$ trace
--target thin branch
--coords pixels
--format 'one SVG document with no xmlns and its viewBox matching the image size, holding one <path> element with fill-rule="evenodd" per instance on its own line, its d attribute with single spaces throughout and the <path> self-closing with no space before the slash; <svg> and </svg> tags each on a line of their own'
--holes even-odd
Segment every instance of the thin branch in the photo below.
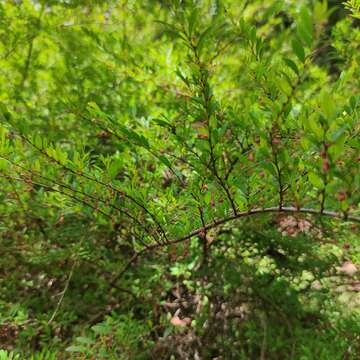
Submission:
<svg viewBox="0 0 360 360">
<path fill-rule="evenodd" d="M 138 225 L 143 226 L 134 216 L 127 211 L 118 207 L 118 206 L 111 204 L 107 201 L 80 190 L 76 189 L 66 183 L 58 181 L 43 175 L 39 172 L 32 169 L 29 169 L 19 164 L 14 162 L 8 158 L 0 155 L 0 159 L 4 159 L 14 166 L 17 167 L 23 171 L 27 172 L 31 176 L 35 176 L 50 182 L 54 185 L 56 185 L 82 195 L 88 198 L 102 203 L 114 209 L 120 213 L 125 215 L 137 223 Z"/>
<path fill-rule="evenodd" d="M 217 169 L 216 162 L 216 158 L 214 152 L 214 145 L 212 139 L 212 130 L 210 124 L 211 113 L 210 112 L 210 105 L 212 96 L 214 96 L 206 89 L 210 87 L 208 79 L 207 70 L 201 61 L 198 51 L 197 46 L 192 43 L 191 39 L 189 39 L 190 44 L 194 54 L 195 59 L 194 63 L 198 66 L 200 74 L 199 85 L 198 85 L 202 95 L 204 103 L 203 106 L 205 113 L 208 132 L 208 140 L 210 152 L 210 163 L 212 168 L 212 172 L 219 184 L 225 192 L 235 215 L 237 213 L 237 209 L 236 204 L 234 200 L 227 184 L 222 178 L 219 174 Z"/>
<path fill-rule="evenodd" d="M 8 175 L 2 174 L 0 174 L 0 177 L 8 179 L 10 179 L 22 182 L 29 184 L 30 183 L 41 187 L 48 190 L 59 193 L 70 198 L 76 202 L 79 202 L 86 206 L 91 208 L 96 211 L 100 213 L 111 220 L 113 220 L 112 216 L 83 199 L 80 198 L 73 195 L 60 190 L 42 183 L 36 182 L 31 179 L 28 179 L 28 181 L 24 178 L 13 177 Z"/>
<path fill-rule="evenodd" d="M 18 87 L 22 90 L 23 89 L 29 73 L 31 60 L 33 51 L 33 45 L 35 38 L 35 36 L 33 36 L 30 41 L 26 58 L 24 68 L 23 75 L 20 86 Z"/>
<path fill-rule="evenodd" d="M 360 222 L 360 216 L 348 215 L 346 219 L 343 214 L 334 211 L 324 210 L 321 214 L 321 211 L 317 209 L 307 208 L 302 208 L 298 209 L 295 207 L 282 207 L 281 209 L 278 207 L 271 207 L 267 208 L 259 208 L 248 211 L 239 212 L 235 215 L 221 219 L 193 231 L 187 235 L 181 238 L 175 240 L 169 241 L 167 245 L 178 243 L 188 240 L 197 235 L 202 231 L 212 229 L 231 221 L 241 218 L 248 217 L 260 214 L 271 213 L 300 213 L 316 215 L 322 215 L 328 217 L 337 218 L 337 219 L 355 222 Z M 150 249 L 158 246 L 154 245 L 149 247 Z"/>
<path fill-rule="evenodd" d="M 261 351 L 260 360 L 266 360 L 266 353 L 267 335 L 267 317 L 265 312 L 261 318 L 260 318 L 263 328 L 263 339 L 261 347 Z"/>
<path fill-rule="evenodd" d="M 198 206 L 198 208 L 201 220 L 202 225 L 204 230 L 202 234 L 201 232 L 201 239 L 203 243 L 203 263 L 205 264 L 207 260 L 208 252 L 207 233 L 206 228 L 205 230 L 206 225 L 204 217 L 203 210 L 201 206 Z"/>
<path fill-rule="evenodd" d="M 128 139 L 119 135 L 116 131 L 107 126 L 103 126 L 100 122 L 96 122 L 100 129 L 109 133 L 113 136 L 120 141 L 128 141 Z M 171 165 L 172 164 L 165 164 L 163 163 L 170 171 L 176 178 L 178 180 L 182 187 L 186 187 L 186 184 L 176 172 Z M 146 150 L 154 157 L 159 160 L 159 155 L 158 155 L 149 147 L 150 148 L 145 147 L 145 151 Z M 86 120 L 88 120 L 85 116 L 81 115 L 80 116 Z"/>
<path fill-rule="evenodd" d="M 166 242 L 167 241 L 167 237 L 165 232 L 163 228 L 153 213 L 148 210 L 147 207 L 135 198 L 124 191 L 115 187 L 111 183 L 106 183 L 83 172 L 78 171 L 71 168 L 63 164 L 59 161 L 53 157 L 48 154 L 45 150 L 41 148 L 36 145 L 28 138 L 18 131 L 19 136 L 38 151 L 44 156 L 65 170 L 77 176 L 79 176 L 112 190 L 117 193 L 121 196 L 123 196 L 128 199 L 134 203 L 150 216 L 156 224 L 159 230 L 163 236 Z"/>
<path fill-rule="evenodd" d="M 48 326 L 49 325 L 52 323 L 56 316 L 58 312 L 63 301 L 65 295 L 67 291 L 71 280 L 73 275 L 74 270 L 77 264 L 77 261 L 74 261 L 72 266 L 64 288 L 61 294 L 60 298 L 52 315 L 48 322 Z"/>
<path fill-rule="evenodd" d="M 360 223 L 360 216 L 352 215 L 347 215 L 347 218 L 341 213 L 328 210 L 321 211 L 321 210 L 309 208 L 283 207 L 281 208 L 277 207 L 261 208 L 254 209 L 247 211 L 239 212 L 236 214 L 226 218 L 220 219 L 194 230 L 185 236 L 177 239 L 168 241 L 166 244 L 157 244 L 151 245 L 135 254 L 128 262 L 124 268 L 115 276 L 111 282 L 113 284 L 120 279 L 131 266 L 134 261 L 141 255 L 146 252 L 152 250 L 166 246 L 187 241 L 196 236 L 199 236 L 200 233 L 238 219 L 249 217 L 261 214 L 272 213 L 292 213 L 296 214 L 300 213 L 313 215 L 324 216 L 341 220 L 346 221 L 356 222 Z"/>
</svg>

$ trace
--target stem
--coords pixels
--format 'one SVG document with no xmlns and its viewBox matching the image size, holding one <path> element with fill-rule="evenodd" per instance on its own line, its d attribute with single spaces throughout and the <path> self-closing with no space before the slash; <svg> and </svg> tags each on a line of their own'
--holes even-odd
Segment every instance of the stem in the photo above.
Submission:
<svg viewBox="0 0 360 360">
<path fill-rule="evenodd" d="M 272 144 L 273 153 L 274 157 L 274 163 L 277 173 L 278 188 L 279 202 L 279 209 L 281 210 L 283 205 L 284 189 L 282 179 L 282 174 L 280 166 L 278 160 L 277 153 Z"/>
<path fill-rule="evenodd" d="M 208 248 L 207 237 L 207 233 L 206 228 L 205 230 L 206 225 L 203 212 L 203 209 L 199 206 L 198 208 L 200 215 L 202 225 L 204 229 L 204 235 L 201 240 L 202 240 L 203 244 L 203 264 L 205 264 L 207 260 L 208 254 Z"/>
<path fill-rule="evenodd" d="M 72 266 L 67 280 L 65 284 L 65 286 L 62 292 L 61 291 L 61 296 L 51 317 L 48 322 L 48 326 L 49 325 L 52 323 L 56 316 L 62 303 L 66 292 L 67 292 L 71 279 L 73 275 L 74 270 L 77 264 L 77 261 L 74 261 Z"/>
<path fill-rule="evenodd" d="M 199 67 L 200 75 L 200 82 L 199 86 L 201 91 L 204 102 L 204 107 L 206 119 L 208 130 L 208 140 L 210 151 L 210 161 L 212 169 L 213 174 L 222 188 L 224 190 L 232 208 L 234 214 L 236 214 L 237 210 L 235 202 L 233 198 L 227 185 L 218 173 L 216 165 L 216 158 L 214 152 L 214 146 L 212 140 L 212 130 L 210 124 L 210 116 L 211 118 L 210 109 L 210 103 L 212 95 L 207 90 L 209 87 L 208 77 L 206 73 L 207 71 L 201 62 L 200 57 L 198 53 L 196 45 L 192 44 L 190 39 L 189 39 L 195 58 L 195 64 Z"/>
<path fill-rule="evenodd" d="M 189 240 L 194 237 L 199 235 L 200 232 L 215 228 L 224 224 L 241 218 L 245 218 L 261 214 L 272 213 L 292 213 L 297 214 L 299 213 L 324 216 L 339 219 L 345 221 L 360 222 L 360 216 L 352 215 L 347 215 L 346 217 L 341 213 L 328 210 L 321 211 L 317 209 L 307 208 L 285 207 L 280 208 L 278 207 L 271 207 L 267 208 L 260 208 L 239 212 L 229 217 L 217 220 L 191 232 L 187 235 L 178 239 L 168 241 L 166 244 L 157 244 L 151 245 L 137 253 L 133 256 L 119 274 L 117 274 L 110 284 L 114 284 L 119 279 L 123 276 L 126 271 L 130 268 L 132 263 L 142 254 L 148 251 L 166 246 L 183 242 Z"/>
<path fill-rule="evenodd" d="M 133 202 L 152 218 L 164 238 L 166 243 L 168 239 L 165 232 L 163 228 L 156 218 L 154 214 L 147 209 L 142 203 L 132 196 L 121 190 L 109 183 L 106 183 L 87 174 L 83 172 L 70 168 L 48 154 L 44 149 L 40 148 L 32 142 L 25 136 L 19 132 L 20 137 L 29 144 L 37 150 L 43 155 L 66 171 L 91 181 L 97 184 L 105 187 L 112 190 L 117 193 L 121 196 L 123 196 Z"/>
</svg>

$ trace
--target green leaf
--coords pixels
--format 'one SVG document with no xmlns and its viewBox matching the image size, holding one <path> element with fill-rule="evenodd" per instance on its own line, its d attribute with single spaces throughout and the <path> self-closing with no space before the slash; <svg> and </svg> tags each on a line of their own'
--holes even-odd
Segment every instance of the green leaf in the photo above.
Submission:
<svg viewBox="0 0 360 360">
<path fill-rule="evenodd" d="M 146 148 L 149 149 L 150 147 L 148 140 L 142 135 L 140 135 L 134 131 L 124 126 L 118 125 L 119 129 L 123 134 L 127 136 L 128 139 L 133 141 L 134 143 L 138 145 Z"/>
<path fill-rule="evenodd" d="M 211 32 L 213 30 L 213 26 L 211 25 L 203 31 L 199 37 L 199 39 L 197 43 L 197 47 L 199 50 L 200 51 L 207 37 Z"/>
<path fill-rule="evenodd" d="M 357 105 L 358 100 L 357 99 L 355 96 L 351 96 L 349 102 L 350 106 L 352 110 L 355 110 Z"/>
<path fill-rule="evenodd" d="M 34 139 L 33 140 L 34 145 L 38 148 L 41 149 L 42 149 L 43 145 L 42 140 L 40 136 L 41 135 L 35 135 Z"/>
<path fill-rule="evenodd" d="M 210 191 L 207 191 L 204 196 L 204 198 L 203 198 L 205 203 L 209 205 L 212 197 L 212 195 Z"/>
<path fill-rule="evenodd" d="M 299 37 L 303 42 L 304 43 L 309 47 L 313 46 L 312 45 L 312 40 L 313 42 L 312 35 L 301 25 L 299 25 L 297 29 L 297 33 Z"/>
<path fill-rule="evenodd" d="M 9 165 L 8 161 L 4 159 L 0 158 L 0 170 L 4 170 L 3 171 L 8 169 Z"/>
<path fill-rule="evenodd" d="M 288 96 L 291 92 L 292 90 L 291 86 L 290 86 L 288 81 L 283 78 L 279 77 L 277 81 L 277 84 L 279 88 L 284 94 Z"/>
<path fill-rule="evenodd" d="M 165 165 L 169 168 L 171 168 L 171 164 L 167 157 L 163 156 L 165 155 L 162 155 L 158 156 L 158 159 Z"/>
<path fill-rule="evenodd" d="M 189 18 L 188 19 L 188 32 L 190 37 L 192 36 L 193 32 L 194 29 L 197 22 L 198 16 L 198 11 L 199 11 L 197 7 L 194 7 L 190 14 Z"/>
<path fill-rule="evenodd" d="M 191 86 L 190 85 L 190 82 L 189 81 L 186 77 L 186 76 L 182 74 L 182 72 L 178 69 L 177 68 L 175 72 L 179 77 L 183 82 L 184 82 L 187 87 Z"/>
<path fill-rule="evenodd" d="M 117 175 L 122 164 L 118 159 L 114 159 L 110 164 L 108 168 L 108 172 L 111 178 L 115 178 Z"/>
<path fill-rule="evenodd" d="M 67 347 L 65 350 L 68 352 L 86 352 L 87 350 L 87 348 L 85 346 L 81 345 L 74 345 Z"/>
<path fill-rule="evenodd" d="M 301 22 L 306 28 L 309 33 L 312 34 L 313 30 L 313 21 L 310 13 L 307 6 L 305 5 L 301 7 L 300 12 L 300 18 Z"/>
<path fill-rule="evenodd" d="M 173 132 L 175 131 L 175 127 L 173 125 L 166 121 L 161 119 L 155 118 L 151 120 L 154 122 L 158 125 L 162 127 L 164 127 L 168 129 Z"/>
<path fill-rule="evenodd" d="M 85 337 L 76 337 L 76 341 L 82 344 L 90 345 L 95 344 L 95 341 L 93 339 Z"/>
<path fill-rule="evenodd" d="M 317 174 L 313 172 L 310 172 L 308 175 L 309 180 L 312 184 L 313 185 L 318 188 L 322 188 L 324 187 L 324 183 L 321 177 Z"/>
<path fill-rule="evenodd" d="M 313 46 L 312 45 L 313 37 L 313 22 L 310 14 L 306 6 L 303 6 L 300 11 L 300 20 L 297 28 L 297 32 L 302 41 L 309 47 Z"/>
<path fill-rule="evenodd" d="M 11 113 L 8 110 L 6 106 L 6 105 L 1 102 L 0 103 L 0 112 L 3 117 L 6 121 L 10 121 L 11 117 Z"/>
<path fill-rule="evenodd" d="M 295 37 L 292 41 L 292 48 L 295 54 L 302 63 L 304 63 L 306 58 L 305 56 L 305 52 L 303 47 L 300 41 L 296 38 Z"/>
<path fill-rule="evenodd" d="M 295 62 L 288 58 L 284 58 L 283 60 L 288 67 L 295 72 L 295 74 L 299 76 L 299 71 L 297 66 Z"/>
<path fill-rule="evenodd" d="M 95 334 L 101 335 L 105 335 L 111 333 L 113 329 L 112 328 L 112 327 L 106 324 L 98 324 L 91 327 Z"/>
<path fill-rule="evenodd" d="M 337 108 L 336 110 L 336 104 L 333 99 L 333 97 L 327 90 L 323 90 L 321 95 L 320 102 L 321 108 L 327 120 L 332 119 L 336 117 Z"/>
<path fill-rule="evenodd" d="M 185 42 L 187 42 L 187 40 L 182 31 L 175 26 L 171 24 L 164 22 L 165 21 L 156 20 L 155 22 L 160 24 L 164 26 L 165 30 L 168 34 L 173 36 L 175 38 L 180 38 Z"/>
<path fill-rule="evenodd" d="M 98 105 L 94 102 L 88 102 L 88 109 L 98 111 L 100 112 L 101 111 Z"/>
</svg>

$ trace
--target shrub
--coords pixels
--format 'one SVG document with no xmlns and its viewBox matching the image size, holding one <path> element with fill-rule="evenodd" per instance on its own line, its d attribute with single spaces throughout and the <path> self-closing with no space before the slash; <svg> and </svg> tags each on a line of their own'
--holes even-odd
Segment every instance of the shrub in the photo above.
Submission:
<svg viewBox="0 0 360 360">
<path fill-rule="evenodd" d="M 360 193 L 359 78 L 357 1 L 336 8 L 324 1 L 246 1 L 241 4 L 231 1 L 170 1 L 153 2 L 39 1 L 6 2 L 0 5 L 1 17 L 2 79 L 0 143 L 1 198 L 0 213 L 2 224 L 0 229 L 3 272 L 2 326 L 16 326 L 16 336 L 5 341 L 27 355 L 40 348 L 64 349 L 82 356 L 140 358 L 268 358 L 356 358 L 358 300 L 352 295 L 358 291 L 356 272 Z M 93 324 L 111 322 L 109 334 L 90 337 L 80 334 Z M 335 293 L 344 293 L 353 310 L 347 313 Z M 21 303 L 23 318 L 16 320 L 13 303 Z M 328 342 L 333 336 L 338 340 L 328 348 Z"/>
</svg>

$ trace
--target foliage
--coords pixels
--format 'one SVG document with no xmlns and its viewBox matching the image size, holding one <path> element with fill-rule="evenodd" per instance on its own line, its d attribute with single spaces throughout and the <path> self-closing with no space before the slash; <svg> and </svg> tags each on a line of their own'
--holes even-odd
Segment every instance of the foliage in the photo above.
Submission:
<svg viewBox="0 0 360 360">
<path fill-rule="evenodd" d="M 3 359 L 30 358 L 163 359 L 210 358 L 239 359 L 355 359 L 359 354 L 359 280 L 356 266 L 359 262 L 360 182 L 360 133 L 359 112 L 360 58 L 357 2 L 305 1 L 256 0 L 237 2 L 228 0 L 116 1 L 89 1 L 9 0 L 0 3 L 0 90 L 0 247 L 1 255 L 0 340 Z"/>
<path fill-rule="evenodd" d="M 360 19 L 360 1 L 356 0 L 351 0 L 344 2 L 345 7 L 351 11 L 352 12 L 352 16 L 358 19 Z"/>
</svg>

